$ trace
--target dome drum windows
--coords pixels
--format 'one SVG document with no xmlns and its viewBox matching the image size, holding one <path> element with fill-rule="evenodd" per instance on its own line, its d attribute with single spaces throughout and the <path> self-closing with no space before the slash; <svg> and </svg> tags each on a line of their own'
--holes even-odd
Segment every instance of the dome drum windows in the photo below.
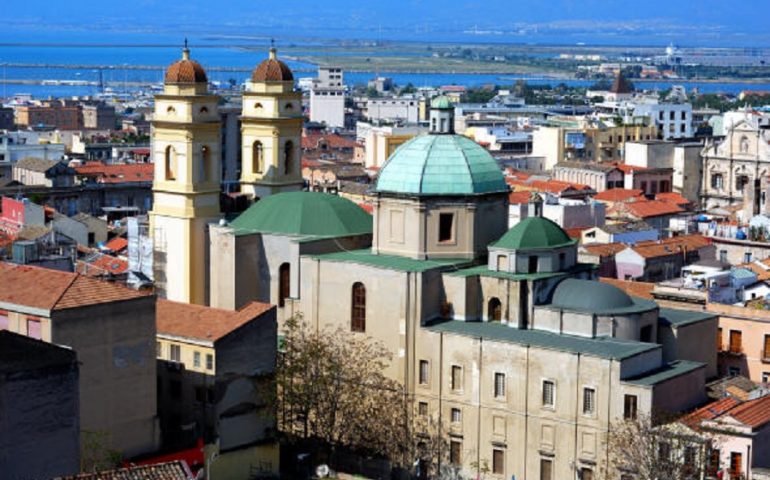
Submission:
<svg viewBox="0 0 770 480">
<path fill-rule="evenodd" d="M 263 144 L 259 141 L 255 141 L 252 145 L 252 173 L 257 174 L 264 173 L 264 151 Z"/>
<path fill-rule="evenodd" d="M 357 282 L 353 284 L 351 291 L 351 331 L 365 333 L 366 321 L 366 289 L 362 282 Z"/>
<path fill-rule="evenodd" d="M 284 175 L 292 175 L 294 172 L 294 145 L 292 141 L 287 141 L 284 145 Z"/>
<path fill-rule="evenodd" d="M 173 146 L 168 145 L 165 150 L 164 158 L 165 180 L 168 181 L 172 181 L 176 180 L 177 160 L 177 155 L 175 150 Z"/>
</svg>

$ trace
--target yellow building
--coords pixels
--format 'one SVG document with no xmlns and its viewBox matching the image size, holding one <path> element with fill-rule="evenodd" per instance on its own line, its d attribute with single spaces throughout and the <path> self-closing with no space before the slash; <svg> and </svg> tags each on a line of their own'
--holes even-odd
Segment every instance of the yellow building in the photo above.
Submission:
<svg viewBox="0 0 770 480">
<path fill-rule="evenodd" d="M 301 190 L 303 185 L 300 163 L 301 155 L 301 133 L 303 120 L 301 92 L 295 91 L 293 75 L 288 66 L 276 58 L 276 49 L 271 47 L 269 57 L 255 68 L 243 94 L 242 118 L 242 152 L 241 191 L 258 199 L 276 193 Z"/>
<path fill-rule="evenodd" d="M 221 161 L 220 120 L 218 110 L 219 97 L 209 93 L 206 73 L 200 64 L 190 59 L 189 50 L 185 47 L 181 60 L 174 63 L 166 71 L 163 93 L 155 96 L 152 139 L 155 170 L 153 188 L 153 210 L 149 213 L 154 245 L 154 274 L 158 294 L 169 299 L 189 303 L 204 304 L 207 298 L 205 263 L 200 260 L 205 258 L 207 224 L 221 217 L 219 204 Z"/>
<path fill-rule="evenodd" d="M 558 163 L 565 161 L 604 162 L 623 162 L 626 142 L 632 142 L 645 141 L 657 139 L 658 134 L 656 126 L 633 125 L 611 126 L 587 124 L 587 122 L 561 121 L 557 125 L 540 127 L 533 132 L 533 155 L 545 158 L 544 169 L 549 171 Z"/>
</svg>

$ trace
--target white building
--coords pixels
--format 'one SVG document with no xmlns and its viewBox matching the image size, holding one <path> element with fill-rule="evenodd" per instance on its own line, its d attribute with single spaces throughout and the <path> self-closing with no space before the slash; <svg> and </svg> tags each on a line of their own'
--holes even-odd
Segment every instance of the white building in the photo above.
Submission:
<svg viewBox="0 0 770 480">
<path fill-rule="evenodd" d="M 665 139 L 688 138 L 692 136 L 692 106 L 687 103 L 680 104 L 674 103 L 644 103 L 636 105 L 634 112 L 634 117 L 646 117 L 650 119 L 651 124 L 655 124 L 658 128 L 659 134 Z"/>
<path fill-rule="evenodd" d="M 314 81 L 310 91 L 310 120 L 314 122 L 325 123 L 327 127 L 340 128 L 344 127 L 345 113 L 345 88 L 342 69 L 338 67 L 319 67 L 318 78 Z"/>
<path fill-rule="evenodd" d="M 419 102 L 416 98 L 394 97 L 389 97 L 385 98 L 369 98 L 366 103 L 366 115 L 370 121 L 387 121 L 411 124 L 416 124 L 419 120 Z"/>
<path fill-rule="evenodd" d="M 36 132 L 8 132 L 4 133 L 0 133 L 0 178 L 10 179 L 13 165 L 20 159 L 30 157 L 39 158 L 45 160 L 61 160 L 65 154 L 65 145 L 62 143 L 53 143 L 47 140 L 42 139 Z"/>
</svg>

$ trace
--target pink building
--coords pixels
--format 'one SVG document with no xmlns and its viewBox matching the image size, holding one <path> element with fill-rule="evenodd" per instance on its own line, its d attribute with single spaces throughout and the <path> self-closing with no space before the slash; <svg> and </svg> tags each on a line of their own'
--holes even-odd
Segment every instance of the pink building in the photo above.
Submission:
<svg viewBox="0 0 770 480">
<path fill-rule="evenodd" d="M 755 399 L 743 401 L 730 397 L 725 398 L 707 405 L 693 412 L 684 419 L 685 423 L 702 432 L 714 441 L 709 457 L 709 475 L 716 476 L 721 471 L 723 479 L 738 479 L 753 480 L 753 469 L 770 467 L 770 395 Z"/>
</svg>

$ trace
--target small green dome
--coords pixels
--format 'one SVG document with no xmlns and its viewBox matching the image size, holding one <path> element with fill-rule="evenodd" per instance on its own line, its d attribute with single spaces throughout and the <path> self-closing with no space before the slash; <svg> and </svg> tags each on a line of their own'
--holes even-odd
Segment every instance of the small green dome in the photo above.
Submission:
<svg viewBox="0 0 770 480">
<path fill-rule="evenodd" d="M 451 100 L 447 96 L 441 95 L 434 98 L 431 102 L 431 109 L 449 109 L 453 108 Z"/>
<path fill-rule="evenodd" d="M 463 136 L 455 135 L 423 135 L 414 138 L 400 146 L 388 159 L 380 172 L 375 191 L 379 193 L 384 192 L 417 195 L 473 195 L 493 193 L 507 193 L 509 188 L 495 159 L 482 147 L 475 142 Z"/>
<path fill-rule="evenodd" d="M 257 202 L 230 223 L 236 235 L 254 233 L 268 233 L 303 236 L 330 237 L 347 236 L 372 233 L 372 217 L 356 204 L 339 196 L 324 193 L 299 191 L 271 195 Z"/>
<path fill-rule="evenodd" d="M 529 217 L 517 224 L 507 232 L 496 242 L 491 245 L 493 247 L 512 250 L 549 249 L 562 247 L 575 244 L 576 240 L 571 239 L 567 234 L 559 225 L 548 219 L 541 217 Z"/>
<path fill-rule="evenodd" d="M 612 285 L 597 281 L 570 278 L 562 281 L 556 288 L 553 294 L 551 305 L 558 308 L 576 311 L 594 313 L 633 313 L 650 310 L 657 307 L 653 301 L 633 298 L 620 289 Z"/>
</svg>

